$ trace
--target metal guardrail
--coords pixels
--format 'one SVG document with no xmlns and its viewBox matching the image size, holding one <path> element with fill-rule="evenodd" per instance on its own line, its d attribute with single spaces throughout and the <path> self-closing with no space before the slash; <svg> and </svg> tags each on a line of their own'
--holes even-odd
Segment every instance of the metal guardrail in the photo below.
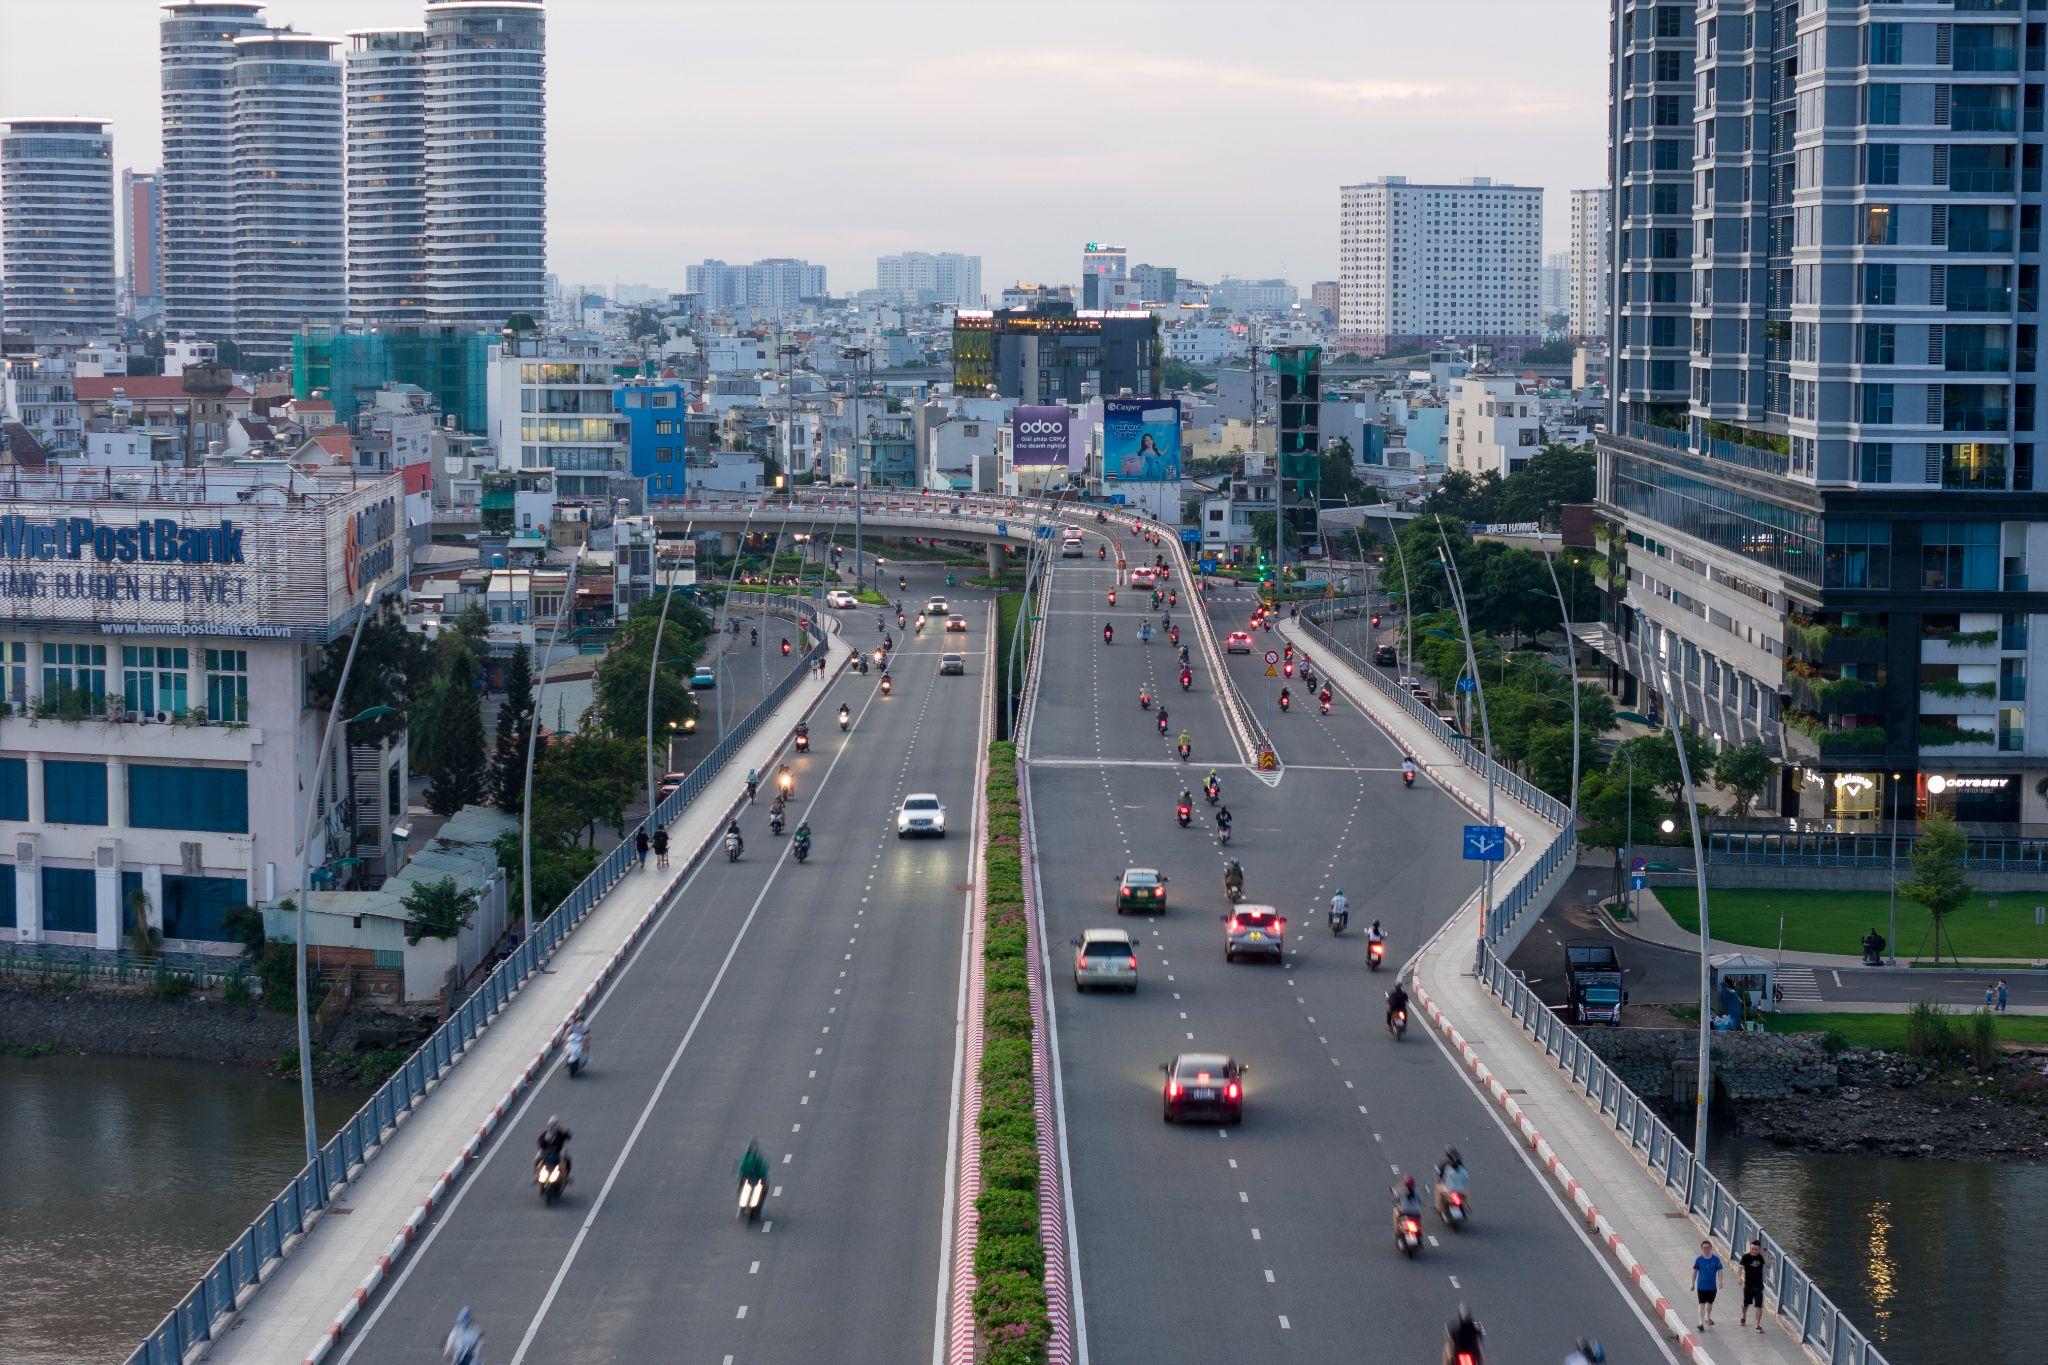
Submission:
<svg viewBox="0 0 2048 1365">
<path fill-rule="evenodd" d="M 1893 851 L 1902 862 L 1909 859 L 1917 837 L 1913 835 L 1864 834 L 1783 832 L 1775 833 L 1739 833 L 1708 830 L 1704 847 L 1709 866 L 1759 866 L 1818 869 L 1893 869 Z M 1972 838 L 1965 838 L 1965 868 L 1978 871 L 2048 874 L 2048 839 Z"/>
<path fill-rule="evenodd" d="M 1555 838 L 1513 885 L 1497 897 L 1478 951 L 1477 974 L 1488 990 L 1585 1094 L 1665 1187 L 1678 1193 L 1688 1211 L 1700 1218 L 1734 1258 L 1753 1236 L 1763 1241 L 1771 1261 L 1765 1299 L 1801 1343 L 1829 1365 L 1888 1365 L 1883 1357 L 1755 1218 L 1621 1078 L 1495 954 L 1494 948 L 1570 853 L 1575 837 L 1568 806 L 1493 763 L 1434 713 L 1323 630 L 1317 621 L 1361 609 L 1356 600 L 1339 600 L 1304 608 L 1303 616 L 1320 645 L 1343 656 L 1480 775 L 1488 775 L 1503 791 L 1559 829 Z"/>
<path fill-rule="evenodd" d="M 473 1040 L 635 863 L 636 857 L 631 831 L 535 929 L 398 1069 L 234 1241 L 196 1285 L 129 1357 L 129 1365 L 179 1365 L 193 1348 L 212 1339 L 218 1320 L 237 1307 L 240 1296 L 260 1285 L 292 1236 L 303 1233 L 311 1218 L 330 1203 L 396 1125 L 461 1057 Z M 678 817 L 803 678 L 827 649 L 811 603 L 761 594 L 739 594 L 765 610 L 779 609 L 807 623 L 818 641 L 656 808 L 656 823 L 665 826 Z"/>
<path fill-rule="evenodd" d="M 1884 1358 L 1724 1184 L 1693 1156 L 1668 1125 L 1616 1073 L 1489 948 L 1483 952 L 1480 978 L 1486 987 L 1584 1094 L 1665 1187 L 1675 1193 L 1734 1254 L 1753 1237 L 1761 1240 L 1769 1257 L 1765 1301 L 1802 1345 L 1831 1365 L 1888 1365 Z"/>
</svg>

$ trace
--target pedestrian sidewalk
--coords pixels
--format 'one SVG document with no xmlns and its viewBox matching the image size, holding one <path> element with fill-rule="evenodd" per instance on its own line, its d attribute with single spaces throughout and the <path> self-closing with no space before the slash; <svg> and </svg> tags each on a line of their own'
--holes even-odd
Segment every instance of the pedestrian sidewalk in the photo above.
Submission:
<svg viewBox="0 0 2048 1365">
<path fill-rule="evenodd" d="M 270 1364 L 323 1358 L 452 1189 L 527 1086 L 541 1074 L 567 1016 L 600 988 L 673 896 L 700 852 L 709 848 L 744 795 L 746 771 L 769 769 L 793 726 L 826 692 L 813 678 L 800 683 L 671 827 L 672 865 L 658 870 L 652 861 L 630 873 L 593 909 L 476 1040 L 298 1240 L 239 1311 L 221 1323 L 205 1360 Z M 828 630 L 828 684 L 851 655 L 837 632 Z"/>
<path fill-rule="evenodd" d="M 1763 1333 L 1734 1325 L 1740 1306 L 1739 1271 L 1727 1249 L 1717 1248 L 1730 1267 L 1723 1274 L 1715 1329 L 1698 1333 L 1690 1270 L 1705 1232 L 1480 982 L 1472 970 L 1481 909 L 1475 895 L 1419 954 L 1412 971 L 1418 1003 L 1448 1040 L 1462 1064 L 1509 1120 L 1641 1297 L 1644 1306 L 1696 1365 L 1811 1365 L 1805 1352 L 1777 1323 Z M 1469 809 L 1484 810 L 1487 783 L 1435 740 L 1426 729 L 1339 656 L 1317 649 L 1317 659 L 1328 676 L 1420 762 L 1431 778 Z M 1496 818 L 1521 840 L 1496 877 L 1497 887 L 1513 886 L 1555 838 L 1556 829 L 1513 800 L 1497 800 Z M 1313 649 L 1304 632 L 1283 621 L 1281 634 Z M 1552 875 L 1552 890 L 1566 879 L 1563 871 Z M 1524 913 L 1540 913 L 1541 898 Z"/>
</svg>

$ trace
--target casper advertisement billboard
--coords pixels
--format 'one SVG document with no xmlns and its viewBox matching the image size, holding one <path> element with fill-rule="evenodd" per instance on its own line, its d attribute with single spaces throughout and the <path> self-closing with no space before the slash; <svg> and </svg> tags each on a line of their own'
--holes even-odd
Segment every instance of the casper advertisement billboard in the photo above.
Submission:
<svg viewBox="0 0 2048 1365">
<path fill-rule="evenodd" d="M 1064 406 L 1019 406 L 1012 410 L 1013 445 L 1013 464 L 1019 467 L 1065 466 L 1069 463 L 1070 413 Z"/>
<path fill-rule="evenodd" d="M 1181 478 L 1181 417 L 1179 401 L 1170 399 L 1109 398 L 1104 400 L 1103 470 L 1106 482 L 1177 481 Z"/>
</svg>

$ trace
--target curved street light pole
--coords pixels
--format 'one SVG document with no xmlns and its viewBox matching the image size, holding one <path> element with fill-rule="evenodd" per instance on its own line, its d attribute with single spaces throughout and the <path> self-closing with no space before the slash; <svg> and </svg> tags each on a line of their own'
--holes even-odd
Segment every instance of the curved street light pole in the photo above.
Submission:
<svg viewBox="0 0 2048 1365">
<path fill-rule="evenodd" d="M 534 687 L 523 782 L 521 809 L 522 942 L 530 940 L 533 928 L 531 856 L 532 790 L 544 691 L 554 651 L 559 640 L 563 620 L 572 613 L 576 578 L 588 546 L 580 546 L 567 571 L 563 596 Z M 529 572 L 529 599 L 534 578 Z"/>
<path fill-rule="evenodd" d="M 861 361 L 871 358 L 868 348 L 848 347 L 841 350 L 841 357 L 853 361 L 852 376 L 852 461 L 854 468 L 854 509 L 856 592 L 857 600 L 865 586 L 864 566 L 862 561 L 864 473 L 860 447 L 861 429 L 859 420 L 861 391 L 860 372 Z M 869 370 L 871 376 L 872 366 L 870 361 Z"/>
<path fill-rule="evenodd" d="M 1581 741 L 1579 684 L 1577 674 L 1577 649 L 1567 602 L 1553 560 L 1548 556 L 1542 556 L 1551 578 L 1563 621 L 1564 641 L 1567 651 L 1567 675 L 1572 710 L 1573 736 L 1572 774 L 1569 807 L 1572 823 L 1575 828 L 1579 793 Z M 1536 595 L 1541 596 L 1540 589 L 1531 589 Z"/>
<path fill-rule="evenodd" d="M 312 836 L 319 794 L 326 782 L 328 757 L 354 662 L 377 590 L 375 585 L 365 590 L 359 606 L 358 616 L 330 706 L 307 790 L 301 840 L 303 862 L 300 891 L 295 911 L 295 936 L 296 1025 L 305 1146 L 309 1164 L 318 1161 L 319 1141 L 314 1106 L 308 1004 L 308 901 L 313 883 Z"/>
<path fill-rule="evenodd" d="M 1388 524 L 1389 534 L 1395 548 L 1403 582 L 1403 613 L 1407 645 L 1407 660 L 1406 675 L 1413 676 L 1415 672 L 1413 626 L 1415 611 L 1404 550 L 1399 539 L 1398 527 L 1391 515 L 1391 508 L 1386 508 L 1384 504 L 1378 504 Z"/>
<path fill-rule="evenodd" d="M 713 690 L 719 727 L 720 742 L 724 742 L 727 727 L 723 677 L 729 673 L 725 663 L 729 653 L 729 632 L 726 628 L 731 625 L 731 606 L 730 599 L 735 587 L 738 568 L 751 530 L 751 523 L 763 504 L 758 502 L 751 506 L 740 533 L 740 543 L 735 552 L 728 576 L 728 582 L 720 610 L 723 619 L 720 630 L 720 655 L 714 667 L 721 680 Z"/>
<path fill-rule="evenodd" d="M 1710 1066 L 1710 1032 L 1712 1027 L 1710 954 L 1711 946 L 1708 894 L 1697 803 L 1684 742 L 1684 734 L 1673 706 L 1664 708 L 1677 752 L 1695 859 L 1696 888 L 1699 904 L 1699 975 L 1700 1009 L 1695 1107 L 1694 1168 L 1703 1168 L 1708 1134 L 1708 1098 L 1711 1093 Z"/>
<path fill-rule="evenodd" d="M 657 533 L 650 560 L 657 587 L 662 590 L 663 601 L 652 648 L 646 698 L 646 742 L 647 824 L 653 825 L 656 809 L 656 790 L 654 752 L 654 696 L 656 679 L 662 658 L 661 646 L 666 619 L 673 596 L 672 584 L 665 581 L 659 558 L 659 538 Z M 687 544 L 694 522 L 693 517 L 687 519 L 683 539 Z"/>
<path fill-rule="evenodd" d="M 1478 667 L 1461 575 L 1456 566 L 1440 521 L 1437 525 L 1441 546 L 1439 554 L 1463 633 L 1468 670 L 1473 680 L 1487 762 L 1485 770 L 1487 778 L 1487 825 L 1496 827 L 1495 774 L 1498 766 L 1494 759 L 1483 682 Z M 1493 885 L 1496 860 L 1488 859 L 1484 861 L 1483 904 L 1479 938 L 1483 941 L 1489 933 L 1494 902 Z"/>
</svg>

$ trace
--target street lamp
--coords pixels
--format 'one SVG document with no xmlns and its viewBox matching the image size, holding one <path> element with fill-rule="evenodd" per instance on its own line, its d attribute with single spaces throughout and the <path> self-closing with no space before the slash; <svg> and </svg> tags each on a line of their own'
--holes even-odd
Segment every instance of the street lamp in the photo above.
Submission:
<svg viewBox="0 0 2048 1365">
<path fill-rule="evenodd" d="M 1413 622 L 1415 613 L 1404 550 L 1399 539 L 1398 530 L 1391 515 L 1392 509 L 1382 504 L 1376 504 L 1382 516 L 1387 520 L 1389 537 L 1393 541 L 1402 576 L 1403 588 L 1403 611 L 1408 649 L 1406 675 L 1414 675 L 1414 655 Z"/>
<path fill-rule="evenodd" d="M 300 845 L 305 862 L 295 914 L 295 967 L 297 1036 L 305 1144 L 309 1164 L 319 1160 L 319 1140 L 313 1100 L 307 982 L 308 968 L 308 900 L 316 874 L 313 864 L 313 826 L 320 792 L 325 785 L 327 760 L 336 727 L 395 713 L 392 707 L 380 705 L 371 707 L 344 722 L 339 717 L 354 662 L 378 587 L 374 584 L 364 592 L 358 610 L 358 617 L 335 689 L 307 789 Z"/>
<path fill-rule="evenodd" d="M 1694 1167 L 1703 1167 L 1708 1133 L 1708 1097 L 1711 1092 L 1710 1063 L 1711 1007 L 1711 939 L 1709 906 L 1698 808 L 1681 726 L 1676 722 L 1675 709 L 1666 707 L 1666 714 L 1672 717 L 1669 726 L 1678 755 L 1683 796 L 1687 806 L 1695 861 L 1696 888 L 1699 910 L 1699 971 L 1700 1015 L 1695 1106 Z M 1667 835 L 1675 830 L 1674 820 L 1666 816 L 1660 826 Z"/>
<path fill-rule="evenodd" d="M 1573 737 L 1572 773 L 1569 807 L 1572 822 L 1575 829 L 1579 786 L 1580 758 L 1580 705 L 1576 647 L 1567 602 L 1550 556 L 1542 556 L 1549 571 L 1561 613 L 1567 652 L 1567 673 L 1572 707 Z M 1545 596 L 1536 587 L 1529 592 L 1538 597 Z"/>
<path fill-rule="evenodd" d="M 1472 677 L 1481 723 L 1482 737 L 1488 759 L 1485 769 L 1487 780 L 1487 826 L 1496 827 L 1495 800 L 1497 763 L 1494 759 L 1482 681 L 1478 668 L 1462 581 L 1439 520 L 1437 526 L 1440 541 L 1439 556 L 1463 634 L 1468 669 Z M 1480 938 L 1483 943 L 1488 934 L 1494 901 L 1493 894 L 1494 860 L 1488 858 L 1484 861 L 1483 902 Z"/>
<path fill-rule="evenodd" d="M 853 439 L 855 542 L 856 598 L 863 591 L 865 583 L 862 559 L 863 517 L 862 502 L 864 474 L 860 448 L 860 365 L 863 360 L 869 360 L 869 372 L 871 377 L 872 369 L 870 350 L 860 347 L 845 347 L 840 352 L 842 358 L 852 361 Z"/>
<path fill-rule="evenodd" d="M 1888 870 L 1889 896 L 1889 937 L 1887 941 L 1887 955 L 1890 965 L 1896 966 L 1896 951 L 1897 849 L 1899 814 L 1899 788 L 1903 775 L 1895 771 L 1892 775 L 1890 851 Z"/>
<path fill-rule="evenodd" d="M 521 802 L 522 942 L 530 940 L 533 930 L 531 855 L 532 790 L 544 690 L 563 621 L 573 610 L 576 578 L 588 546 L 587 542 L 577 550 L 567 571 L 562 601 L 559 606 L 533 692 Z M 529 598 L 534 579 L 529 576 Z"/>
<path fill-rule="evenodd" d="M 650 548 L 650 565 L 658 587 L 662 592 L 663 600 L 651 653 L 646 702 L 647 766 L 647 821 L 651 826 L 656 812 L 656 792 L 652 747 L 654 734 L 653 713 L 655 684 L 661 657 L 661 642 L 670 605 L 674 595 L 672 583 L 665 578 L 660 563 L 659 536 Z M 686 521 L 683 539 L 687 544 L 694 524 L 694 516 Z"/>
</svg>

